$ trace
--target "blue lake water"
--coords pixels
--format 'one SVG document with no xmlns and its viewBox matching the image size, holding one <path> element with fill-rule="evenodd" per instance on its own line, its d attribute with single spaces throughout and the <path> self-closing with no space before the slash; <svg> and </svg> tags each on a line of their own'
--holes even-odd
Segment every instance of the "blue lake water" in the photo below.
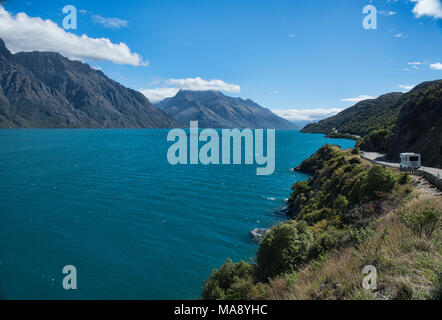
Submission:
<svg viewBox="0 0 442 320">
<path fill-rule="evenodd" d="M 256 166 L 235 165 L 227 166 L 171 166 L 167 160 L 167 151 L 171 143 L 166 140 L 168 130 L 0 130 L 0 298 L 9 299 L 199 299 L 203 281 L 229 257 L 236 261 L 255 257 L 257 247 L 247 234 L 251 229 L 269 227 L 286 218 L 280 212 L 290 194 L 290 187 L 295 181 L 304 180 L 307 176 L 290 170 L 326 143 L 338 144 L 345 148 L 353 147 L 354 142 L 350 140 L 326 139 L 323 135 L 305 134 L 294 131 L 276 131 L 276 170 L 272 176 L 256 176 Z M 67 291 L 62 288 L 63 268 L 66 264 L 77 267 L 78 289 Z"/>
</svg>

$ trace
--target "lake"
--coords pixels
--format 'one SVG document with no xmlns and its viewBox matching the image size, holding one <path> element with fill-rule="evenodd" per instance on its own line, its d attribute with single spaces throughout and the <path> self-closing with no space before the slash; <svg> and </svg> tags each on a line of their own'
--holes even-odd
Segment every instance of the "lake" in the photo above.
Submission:
<svg viewBox="0 0 442 320">
<path fill-rule="evenodd" d="M 296 131 L 276 131 L 276 170 L 271 176 L 256 176 L 256 165 L 232 165 L 206 166 L 202 165 L 172 166 L 167 162 L 167 151 L 172 143 L 167 141 L 168 130 L 0 130 L 0 297 L 6 299 L 198 299 L 202 291 L 203 281 L 229 257 L 236 261 L 254 259 L 258 246 L 250 239 L 249 231 L 255 228 L 267 228 L 287 218 L 280 212 L 291 192 L 290 188 L 294 182 L 307 179 L 308 175 L 290 171 L 324 144 L 337 144 L 345 148 L 354 147 L 353 140 L 329 139 L 317 134 L 303 134 Z M 78 289 L 66 291 L 62 288 L 63 268 L 66 264 L 77 267 Z"/>
</svg>

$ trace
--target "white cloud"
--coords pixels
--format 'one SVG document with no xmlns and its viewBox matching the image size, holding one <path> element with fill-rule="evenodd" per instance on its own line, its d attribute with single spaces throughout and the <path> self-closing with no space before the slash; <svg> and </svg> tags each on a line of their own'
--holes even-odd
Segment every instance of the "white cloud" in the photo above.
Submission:
<svg viewBox="0 0 442 320">
<path fill-rule="evenodd" d="M 14 16 L 7 12 L 4 7 L 0 4 L 0 36 L 5 42 L 8 48 L 14 53 L 21 51 L 54 51 L 73 59 L 81 60 L 106 61 L 110 61 L 117 64 L 126 64 L 136 66 L 147 66 L 149 62 L 144 62 L 142 58 L 139 54 L 131 52 L 130 48 L 124 43 L 115 44 L 106 38 L 91 38 L 86 35 L 78 36 L 72 33 L 66 31 L 50 20 L 44 20 L 39 17 L 30 17 L 22 12 Z"/>
<path fill-rule="evenodd" d="M 423 62 L 415 61 L 413 62 L 409 62 L 408 65 L 409 66 L 414 69 L 419 70 L 419 66 L 426 64 Z M 410 69 L 406 70 L 409 71 L 409 70 Z"/>
<path fill-rule="evenodd" d="M 208 90 L 231 92 L 240 92 L 241 89 L 239 85 L 229 84 L 221 80 L 214 79 L 212 80 L 204 80 L 199 77 L 194 78 L 180 79 L 173 79 L 167 80 L 167 84 L 176 86 L 177 88 L 185 90 L 200 91 L 210 91 Z"/>
<path fill-rule="evenodd" d="M 410 71 L 410 67 L 411 68 L 418 70 L 419 70 L 419 67 L 424 65 L 425 63 L 426 62 L 415 61 L 411 61 L 413 62 L 408 62 L 407 64 L 409 67 L 403 70 Z"/>
<path fill-rule="evenodd" d="M 370 99 L 375 99 L 375 97 L 367 95 L 360 95 L 360 96 L 352 98 L 347 98 L 341 99 L 341 101 L 348 102 L 358 102 Z"/>
<path fill-rule="evenodd" d="M 404 91 L 402 92 L 407 92 L 414 88 L 416 86 L 412 85 L 399 85 L 398 87 Z"/>
<path fill-rule="evenodd" d="M 344 110 L 340 108 L 315 108 L 311 109 L 272 109 L 271 111 L 277 115 L 288 120 L 293 121 L 315 121 L 330 117 L 335 115 L 340 112 Z"/>
<path fill-rule="evenodd" d="M 434 70 L 442 70 L 442 63 L 433 63 L 435 64 L 430 64 L 430 68 Z"/>
<path fill-rule="evenodd" d="M 402 33 L 397 33 L 399 34 L 395 34 L 394 37 L 397 38 L 402 38 L 406 36 Z"/>
<path fill-rule="evenodd" d="M 411 0 L 411 1 L 416 3 L 412 11 L 415 15 L 416 18 L 420 18 L 424 16 L 429 16 L 438 19 L 442 19 L 442 4 L 440 0 Z"/>
<path fill-rule="evenodd" d="M 94 22 L 101 24 L 105 27 L 108 28 L 114 29 L 118 29 L 129 26 L 128 25 L 128 21 L 118 18 L 104 17 L 100 15 L 92 15 L 92 18 Z"/>
<path fill-rule="evenodd" d="M 287 36 L 290 38 L 295 38 L 296 36 L 296 35 L 292 33 Z"/>
<path fill-rule="evenodd" d="M 393 11 L 387 11 L 381 10 L 380 12 L 379 10 L 379 14 L 386 16 L 392 16 L 397 14 L 397 12 Z"/>
<path fill-rule="evenodd" d="M 163 100 L 167 98 L 175 96 L 179 90 L 178 88 L 158 88 L 154 89 L 143 89 L 139 91 L 145 96 L 153 103 L 155 103 Z"/>
<path fill-rule="evenodd" d="M 148 89 L 140 89 L 140 92 L 144 94 L 147 98 L 153 102 L 157 102 L 169 97 L 174 97 L 179 90 L 204 91 L 208 91 L 213 90 L 213 91 L 236 92 L 240 92 L 242 88 L 238 85 L 232 84 L 227 83 L 222 80 L 215 79 L 209 80 L 205 80 L 199 77 L 194 78 L 178 79 L 170 79 L 166 81 L 166 86 L 158 88 Z"/>
</svg>

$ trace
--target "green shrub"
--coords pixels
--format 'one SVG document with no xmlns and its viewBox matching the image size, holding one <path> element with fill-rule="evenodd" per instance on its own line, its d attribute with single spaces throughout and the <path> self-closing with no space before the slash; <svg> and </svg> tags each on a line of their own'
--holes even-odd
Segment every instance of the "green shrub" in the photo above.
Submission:
<svg viewBox="0 0 442 320">
<path fill-rule="evenodd" d="M 373 230 L 367 227 L 367 228 L 354 229 L 350 229 L 348 233 L 351 243 L 358 249 L 359 249 L 361 244 L 365 243 L 367 239 L 368 239 L 374 234 Z"/>
<path fill-rule="evenodd" d="M 360 149 L 358 147 L 354 147 L 356 148 L 353 148 L 351 153 L 354 155 L 356 155 L 360 154 Z"/>
<path fill-rule="evenodd" d="M 340 194 L 340 195 L 337 196 L 333 203 L 333 208 L 339 212 L 342 213 L 344 213 L 347 209 L 349 205 L 349 202 L 345 196 Z"/>
<path fill-rule="evenodd" d="M 303 194 L 307 194 L 310 192 L 311 188 L 308 182 L 309 181 L 300 181 L 298 182 L 297 182 L 293 185 L 292 190 L 294 190 L 293 195 L 296 196 Z"/>
<path fill-rule="evenodd" d="M 412 211 L 407 211 L 403 213 L 400 217 L 402 222 L 408 227 L 417 235 L 421 237 L 425 236 L 429 238 L 441 225 L 441 213 L 435 208 L 427 208 L 418 212 Z"/>
<path fill-rule="evenodd" d="M 411 286 L 407 283 L 403 282 L 399 284 L 397 290 L 395 297 L 392 299 L 397 300 L 411 300 L 413 297 L 413 290 Z"/>
<path fill-rule="evenodd" d="M 330 227 L 325 231 L 315 235 L 315 239 L 309 253 L 309 259 L 315 259 L 329 251 L 338 248 L 340 244 L 340 240 L 342 236 L 342 232 L 340 232 L 333 227 Z"/>
<path fill-rule="evenodd" d="M 295 271 L 306 259 L 313 242 L 313 234 L 309 231 L 306 223 L 292 220 L 284 223 L 280 223 L 270 230 L 260 244 L 257 256 L 257 262 L 258 266 L 257 271 L 258 278 L 262 281 L 266 281 L 277 276 Z"/>
<path fill-rule="evenodd" d="M 403 172 L 399 175 L 398 182 L 400 185 L 404 185 L 410 183 L 411 180 L 409 174 L 407 172 Z"/>
<path fill-rule="evenodd" d="M 396 178 L 392 171 L 383 167 L 379 165 L 375 165 L 367 172 L 362 172 L 356 176 L 355 181 L 349 195 L 351 202 L 355 204 L 366 202 L 368 200 L 372 200 L 376 198 L 379 194 L 386 194 L 390 193 L 395 189 L 397 182 Z"/>
<path fill-rule="evenodd" d="M 255 271 L 255 266 L 246 262 L 242 261 L 238 263 L 234 263 L 229 258 L 219 270 L 214 270 L 211 276 L 205 281 L 202 295 L 203 299 L 210 300 L 222 300 L 226 299 L 231 300 L 236 300 L 247 299 L 247 294 L 253 285 L 253 278 Z"/>
<path fill-rule="evenodd" d="M 382 151 L 385 148 L 392 133 L 392 127 L 387 127 L 389 128 L 384 128 L 372 131 L 367 135 L 360 139 L 358 145 L 362 150 L 371 151 L 375 151 L 376 148 L 378 151 Z"/>
<path fill-rule="evenodd" d="M 375 196 L 377 192 L 388 193 L 392 192 L 396 186 L 396 178 L 392 171 L 383 167 L 379 165 L 375 165 L 368 171 L 367 182 L 367 190 L 366 190 L 370 197 Z"/>
<path fill-rule="evenodd" d="M 349 198 L 352 203 L 353 204 L 357 204 L 362 203 L 365 199 L 367 195 L 366 196 L 367 183 L 368 173 L 365 171 L 361 172 L 355 176 L 354 181 L 352 185 L 352 187 L 349 193 Z"/>
<path fill-rule="evenodd" d="M 253 300 L 268 300 L 269 298 L 270 292 L 271 292 L 269 284 L 258 282 L 252 287 L 251 288 L 248 294 L 248 299 Z"/>
</svg>

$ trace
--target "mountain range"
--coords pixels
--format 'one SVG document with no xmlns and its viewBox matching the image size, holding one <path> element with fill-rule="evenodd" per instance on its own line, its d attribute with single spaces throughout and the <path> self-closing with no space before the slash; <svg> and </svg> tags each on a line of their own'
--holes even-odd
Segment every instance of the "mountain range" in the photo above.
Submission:
<svg viewBox="0 0 442 320">
<path fill-rule="evenodd" d="M 190 121 L 199 121 L 200 127 L 223 128 L 258 128 L 299 129 L 296 125 L 276 115 L 252 101 L 228 97 L 220 92 L 212 91 L 180 91 L 175 97 L 167 99 L 155 106 L 140 92 L 127 88 L 106 76 L 102 71 L 94 69 L 87 64 L 77 61 L 73 61 L 55 52 L 21 52 L 13 54 L 8 50 L 3 40 L 0 39 L 0 128 L 168 128 L 188 126 Z"/>
<path fill-rule="evenodd" d="M 166 99 L 156 104 L 157 107 L 172 115 L 178 120 L 188 126 L 190 121 L 198 121 L 201 128 L 253 128 L 276 129 L 300 129 L 294 124 L 276 115 L 269 110 L 259 105 L 250 99 L 246 100 L 227 96 L 220 92 L 216 91 L 193 91 L 181 90 L 174 97 Z"/>
<path fill-rule="evenodd" d="M 0 38 L 0 128 L 168 128 L 182 125 L 170 115 L 154 107 L 145 96 L 110 79 L 101 71 L 93 69 L 88 65 L 78 61 L 72 61 L 57 53 L 51 52 L 23 52 L 12 54 L 6 47 L 4 42 Z"/>
</svg>

